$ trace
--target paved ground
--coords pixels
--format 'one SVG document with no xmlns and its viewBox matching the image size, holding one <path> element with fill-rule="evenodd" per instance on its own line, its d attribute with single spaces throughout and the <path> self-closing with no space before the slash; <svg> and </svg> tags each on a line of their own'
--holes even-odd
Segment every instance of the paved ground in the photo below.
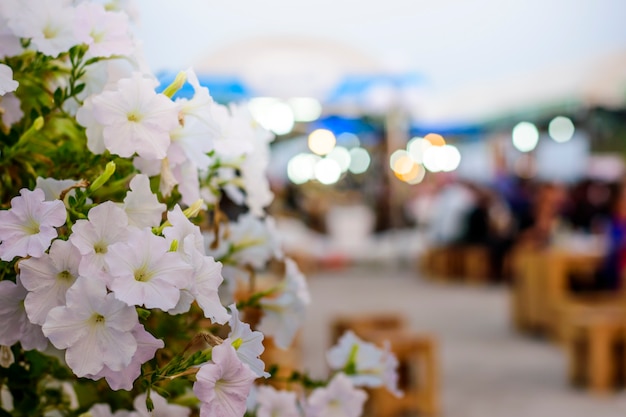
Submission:
<svg viewBox="0 0 626 417">
<path fill-rule="evenodd" d="M 622 391 L 610 396 L 600 397 L 567 386 L 565 352 L 558 347 L 545 341 L 518 335 L 511 329 L 509 317 L 508 293 L 505 287 L 468 287 L 433 283 L 422 280 L 410 268 L 373 266 L 331 272 L 325 272 L 308 276 L 313 303 L 302 336 L 303 362 L 313 375 L 319 376 L 325 372 L 324 351 L 329 345 L 329 323 L 336 314 L 381 311 L 397 311 L 406 315 L 413 330 L 435 334 L 439 341 L 442 378 L 442 417 L 626 417 L 626 392 Z"/>
</svg>

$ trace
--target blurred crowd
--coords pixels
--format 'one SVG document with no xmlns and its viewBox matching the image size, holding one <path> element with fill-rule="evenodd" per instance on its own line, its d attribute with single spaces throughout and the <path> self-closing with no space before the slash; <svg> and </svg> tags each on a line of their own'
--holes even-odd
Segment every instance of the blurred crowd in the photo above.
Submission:
<svg viewBox="0 0 626 417">
<path fill-rule="evenodd" d="M 500 178 L 491 187 L 464 181 L 455 181 L 426 193 L 421 193 L 407 203 L 407 209 L 419 228 L 426 232 L 430 244 L 435 246 L 458 245 L 482 246 L 488 249 L 491 273 L 495 280 L 508 280 L 511 272 L 507 266 L 507 259 L 513 251 L 523 248 L 538 249 L 547 248 L 565 240 L 592 238 L 588 242 L 595 242 L 594 251 L 602 251 L 604 260 L 598 271 L 594 285 L 598 290 L 616 289 L 620 287 L 621 276 L 626 268 L 626 198 L 625 187 L 621 184 L 587 179 L 571 185 L 533 181 L 514 177 Z"/>
</svg>

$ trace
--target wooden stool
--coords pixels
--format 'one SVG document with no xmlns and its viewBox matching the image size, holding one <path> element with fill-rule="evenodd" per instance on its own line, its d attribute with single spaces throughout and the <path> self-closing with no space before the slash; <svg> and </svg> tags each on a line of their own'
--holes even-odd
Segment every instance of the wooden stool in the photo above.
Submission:
<svg viewBox="0 0 626 417">
<path fill-rule="evenodd" d="M 469 246 L 462 249 L 462 277 L 466 282 L 474 284 L 481 284 L 489 281 L 491 273 L 490 266 L 489 252 L 486 247 L 476 246 Z"/>
<path fill-rule="evenodd" d="M 390 341 L 392 351 L 399 361 L 399 388 L 404 392 L 404 396 L 400 398 L 395 397 L 384 387 L 369 390 L 370 396 L 367 405 L 368 410 L 376 417 L 389 417 L 401 415 L 405 413 L 416 413 L 427 416 L 435 416 L 439 414 L 439 379 L 438 352 L 436 340 L 432 337 L 401 330 L 394 331 L 370 331 L 364 335 L 365 340 L 381 345 L 385 339 Z"/>
<path fill-rule="evenodd" d="M 619 363 L 623 361 L 624 352 L 619 352 L 617 348 L 624 343 L 626 326 L 626 311 L 622 308 L 614 306 L 605 308 L 597 307 L 578 315 L 573 315 L 567 318 L 570 322 L 564 325 L 562 331 L 567 348 L 569 364 L 569 377 L 572 384 L 579 385 L 585 385 L 595 393 L 606 393 L 616 386 L 619 378 L 623 377 L 623 370 Z"/>
<path fill-rule="evenodd" d="M 348 330 L 352 330 L 358 336 L 362 338 L 365 333 L 378 330 L 397 330 L 405 328 L 407 324 L 406 318 L 399 313 L 387 312 L 381 313 L 373 313 L 354 315 L 344 315 L 336 317 L 333 321 L 331 327 L 331 341 L 333 344 Z"/>
</svg>

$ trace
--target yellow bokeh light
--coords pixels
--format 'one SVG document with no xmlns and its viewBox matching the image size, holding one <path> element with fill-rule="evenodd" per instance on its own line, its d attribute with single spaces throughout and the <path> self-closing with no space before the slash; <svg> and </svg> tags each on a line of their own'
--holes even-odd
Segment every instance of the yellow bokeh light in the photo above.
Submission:
<svg viewBox="0 0 626 417">
<path fill-rule="evenodd" d="M 430 133 L 425 136 L 424 139 L 431 143 L 432 146 L 443 146 L 446 144 L 445 139 L 441 135 L 434 133 Z"/>
<path fill-rule="evenodd" d="M 413 163 L 410 170 L 406 173 L 402 174 L 394 171 L 395 176 L 399 179 L 409 184 L 416 184 L 420 183 L 423 179 L 425 175 L 425 170 L 421 164 Z"/>
<path fill-rule="evenodd" d="M 405 175 L 409 173 L 413 169 L 416 164 L 408 155 L 403 155 L 396 159 L 394 162 L 392 169 L 397 175 Z"/>
<path fill-rule="evenodd" d="M 331 152 L 334 148 L 336 144 L 336 140 L 335 136 L 331 131 L 324 129 L 317 129 L 310 133 L 308 140 L 308 146 L 312 152 L 318 155 L 325 155 Z"/>
</svg>

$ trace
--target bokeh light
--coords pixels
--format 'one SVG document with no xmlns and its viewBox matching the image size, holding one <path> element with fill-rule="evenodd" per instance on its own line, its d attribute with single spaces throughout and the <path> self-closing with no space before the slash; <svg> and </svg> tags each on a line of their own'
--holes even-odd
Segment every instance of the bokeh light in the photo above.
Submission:
<svg viewBox="0 0 626 417">
<path fill-rule="evenodd" d="M 300 122 L 310 122 L 318 119 L 322 112 L 322 106 L 318 100 L 314 98 L 308 97 L 296 97 L 288 100 L 288 103 L 291 107 L 293 111 L 295 121 Z"/>
<path fill-rule="evenodd" d="M 356 147 L 349 150 L 351 159 L 349 171 L 354 174 L 361 174 L 367 171 L 371 162 L 371 158 L 368 151 L 365 149 L 360 147 Z"/>
<path fill-rule="evenodd" d="M 450 172 L 456 170 L 460 164 L 461 160 L 461 156 L 460 152 L 456 146 L 450 145 L 444 145 L 439 152 L 441 160 L 440 165 L 441 170 L 445 172 Z"/>
<path fill-rule="evenodd" d="M 575 131 L 575 127 L 573 123 L 569 118 L 562 116 L 557 116 L 549 123 L 548 132 L 550 137 L 555 141 L 561 143 L 569 141 L 573 136 Z"/>
<path fill-rule="evenodd" d="M 513 128 L 512 133 L 512 139 L 514 147 L 521 152 L 529 152 L 533 150 L 537 145 L 539 138 L 539 133 L 535 125 L 529 122 L 520 122 Z"/>
<path fill-rule="evenodd" d="M 287 166 L 287 174 L 290 181 L 296 184 L 302 184 L 315 178 L 314 168 L 317 162 L 321 159 L 319 156 L 308 153 L 300 153 L 290 159 Z"/>
<path fill-rule="evenodd" d="M 424 139 L 431 143 L 431 145 L 436 146 L 444 146 L 446 143 L 444 137 L 439 134 L 433 133 L 431 133 L 424 136 Z"/>
<path fill-rule="evenodd" d="M 399 149 L 395 151 L 390 155 L 389 163 L 390 167 L 394 172 L 396 169 L 396 164 L 398 160 L 408 158 L 409 158 L 410 161 L 410 157 L 406 150 L 402 149 Z"/>
<path fill-rule="evenodd" d="M 445 157 L 445 151 L 442 146 L 432 146 L 427 149 L 424 153 L 423 164 L 426 169 L 431 172 L 439 172 L 443 170 L 443 161 Z"/>
<path fill-rule="evenodd" d="M 422 165 L 417 163 L 413 162 L 410 171 L 404 174 L 399 174 L 398 172 L 394 172 L 395 176 L 399 179 L 409 184 L 414 185 L 420 183 L 424 179 L 426 171 Z"/>
<path fill-rule="evenodd" d="M 293 112 L 291 106 L 284 102 L 275 98 L 267 97 L 258 97 L 250 100 L 248 107 L 253 118 L 262 126 L 278 135 L 284 135 L 290 133 L 294 126 L 295 121 Z"/>
<path fill-rule="evenodd" d="M 339 179 L 341 175 L 341 169 L 339 165 L 335 160 L 327 158 L 322 158 L 315 164 L 314 171 L 315 178 L 321 183 L 326 185 L 330 185 L 336 183 Z"/>
<path fill-rule="evenodd" d="M 347 171 L 349 167 L 351 162 L 351 158 L 350 153 L 345 147 L 340 146 L 336 146 L 326 157 L 326 158 L 335 160 L 341 168 L 342 173 Z"/>
<path fill-rule="evenodd" d="M 409 155 L 415 162 L 420 164 L 423 163 L 424 152 L 430 147 L 432 146 L 431 142 L 423 138 L 419 137 L 413 137 L 407 144 L 407 151 Z"/>
<path fill-rule="evenodd" d="M 349 132 L 345 132 L 340 134 L 337 136 L 337 143 L 344 147 L 348 149 L 354 148 L 360 146 L 360 141 L 359 137 L 355 134 Z"/>
<path fill-rule="evenodd" d="M 324 129 L 317 129 L 310 133 L 308 140 L 308 145 L 310 150 L 316 154 L 321 155 L 326 155 L 332 151 L 336 144 L 336 139 L 334 135 L 331 131 Z"/>
</svg>

